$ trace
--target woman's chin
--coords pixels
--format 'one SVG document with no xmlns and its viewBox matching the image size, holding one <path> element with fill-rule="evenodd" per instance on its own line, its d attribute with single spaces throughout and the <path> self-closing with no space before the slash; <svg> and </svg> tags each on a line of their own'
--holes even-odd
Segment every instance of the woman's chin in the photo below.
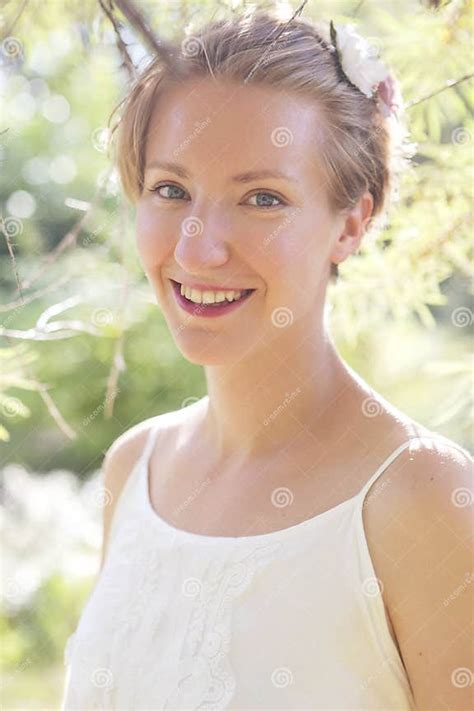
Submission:
<svg viewBox="0 0 474 711">
<path fill-rule="evenodd" d="M 186 333 L 184 329 L 179 332 L 179 325 L 176 330 L 172 330 L 173 337 L 177 348 L 185 359 L 194 364 L 204 366 L 209 365 L 222 366 L 234 364 L 243 358 L 244 353 L 248 354 L 248 350 L 240 339 L 233 347 L 228 339 L 209 332 L 204 332 L 191 334 L 190 332 Z"/>
</svg>

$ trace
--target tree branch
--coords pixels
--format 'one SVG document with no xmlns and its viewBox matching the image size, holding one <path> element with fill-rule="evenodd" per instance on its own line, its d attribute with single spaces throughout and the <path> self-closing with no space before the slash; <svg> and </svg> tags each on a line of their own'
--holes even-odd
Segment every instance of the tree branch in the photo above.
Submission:
<svg viewBox="0 0 474 711">
<path fill-rule="evenodd" d="M 127 46 L 121 37 L 119 24 L 114 15 L 112 10 L 106 7 L 104 0 L 98 0 L 104 13 L 111 23 L 115 33 L 117 46 L 120 53 L 123 58 L 123 65 L 126 69 L 132 81 L 136 75 L 136 70 L 132 60 L 128 52 Z"/>
<path fill-rule="evenodd" d="M 120 262 L 123 268 L 122 272 L 124 277 L 121 302 L 117 312 L 117 316 L 120 327 L 119 337 L 116 340 L 112 364 L 107 381 L 107 387 L 106 389 L 104 417 L 108 419 L 112 416 L 114 403 L 118 392 L 118 385 L 119 373 L 127 368 L 123 354 L 125 341 L 126 330 L 124 326 L 124 321 L 126 308 L 129 297 L 129 289 L 128 274 L 125 268 L 125 257 L 126 209 L 123 199 L 120 204 L 120 214 L 121 226 L 120 233 L 121 237 L 120 242 Z"/>
<path fill-rule="evenodd" d="M 71 245 L 76 246 L 78 236 L 81 231 L 85 221 L 92 210 L 99 202 L 106 187 L 110 175 L 114 167 L 110 167 L 103 181 L 102 185 L 97 191 L 95 196 L 88 209 L 84 214 L 65 236 L 61 240 L 52 251 L 47 254 L 41 262 L 36 272 L 22 284 L 24 288 L 28 288 L 44 274 L 45 269 L 55 262 L 61 253 Z"/>
<path fill-rule="evenodd" d="M 352 16 L 355 17 L 359 12 L 364 2 L 364 0 L 360 0 L 358 4 L 355 8 L 352 13 Z"/>
<path fill-rule="evenodd" d="M 13 30 L 24 10 L 27 4 L 28 0 L 23 0 L 23 2 L 16 16 L 8 28 L 2 34 L 2 38 L 5 38 L 10 36 Z"/>
<path fill-rule="evenodd" d="M 446 90 L 454 87 L 474 77 L 474 73 L 464 75 L 464 76 L 457 80 L 447 81 L 444 86 L 425 96 L 417 100 L 407 103 L 406 108 L 409 109 L 437 95 Z"/>
<path fill-rule="evenodd" d="M 267 55 L 271 50 L 278 40 L 280 36 L 285 30 L 288 25 L 297 17 L 301 14 L 308 0 L 303 0 L 303 1 L 286 23 L 284 24 L 275 37 L 269 45 L 244 79 L 244 83 L 247 83 L 251 77 L 262 63 Z"/>
<path fill-rule="evenodd" d="M 149 26 L 144 17 L 131 0 L 111 0 L 111 6 L 116 5 L 126 18 L 130 24 L 143 39 L 147 48 L 154 53 L 161 54 L 162 50 L 162 41 L 157 38 Z"/>
<path fill-rule="evenodd" d="M 8 228 L 5 222 L 1 216 L 0 218 L 0 229 L 4 234 L 7 245 L 8 250 L 12 263 L 15 276 L 17 287 L 21 298 L 23 299 L 22 291 L 21 287 L 21 283 L 12 244 L 10 240 L 10 236 L 8 233 Z"/>
<path fill-rule="evenodd" d="M 0 304 L 0 313 L 16 310 L 52 291 L 57 289 L 70 281 L 70 276 L 66 275 L 56 282 L 23 298 L 24 299 L 10 302 L 4 304 Z"/>
<path fill-rule="evenodd" d="M 89 333 L 90 335 L 99 336 L 103 335 L 101 330 L 90 324 L 75 320 L 71 320 L 55 321 L 50 323 L 49 319 L 80 303 L 84 303 L 79 296 L 74 296 L 52 305 L 46 309 L 38 318 L 35 327 L 27 330 L 17 330 L 0 327 L 0 336 L 28 340 L 40 341 L 47 340 L 56 340 L 75 336 L 79 333 Z"/>
</svg>

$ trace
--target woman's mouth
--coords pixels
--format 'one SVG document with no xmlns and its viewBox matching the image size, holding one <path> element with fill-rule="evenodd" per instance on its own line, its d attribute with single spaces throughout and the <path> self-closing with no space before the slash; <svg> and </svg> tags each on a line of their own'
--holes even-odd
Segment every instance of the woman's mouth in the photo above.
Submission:
<svg viewBox="0 0 474 711">
<path fill-rule="evenodd" d="M 241 305 L 249 299 L 256 289 L 248 289 L 242 292 L 240 297 L 236 300 L 229 301 L 226 299 L 217 303 L 196 303 L 187 298 L 184 294 L 181 294 L 181 284 L 171 279 L 170 280 L 177 303 L 183 310 L 195 316 L 200 316 L 205 318 L 223 315 L 235 310 Z"/>
</svg>

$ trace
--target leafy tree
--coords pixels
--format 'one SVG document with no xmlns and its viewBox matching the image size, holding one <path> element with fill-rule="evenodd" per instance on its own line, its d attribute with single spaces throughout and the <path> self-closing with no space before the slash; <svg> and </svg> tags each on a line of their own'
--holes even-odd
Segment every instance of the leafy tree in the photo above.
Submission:
<svg viewBox="0 0 474 711">
<path fill-rule="evenodd" d="M 133 211 L 122 198 L 108 147 L 108 118 L 132 80 L 155 50 L 159 38 L 173 38 L 211 18 L 227 17 L 241 8 L 242 2 L 163 0 L 157 13 L 155 3 L 134 3 L 128 0 L 46 2 L 33 9 L 27 0 L 19 6 L 7 2 L 2 19 L 1 77 L 4 106 L 0 127 L 0 186 L 2 242 L 0 265 L 2 277 L 2 375 L 0 381 L 0 439 L 9 440 L 12 454 L 26 441 L 32 453 L 20 456 L 44 468 L 70 463 L 85 474 L 99 463 L 102 451 L 122 429 L 160 410 L 174 409 L 188 397 L 201 397 L 206 387 L 201 369 L 180 359 L 156 306 L 133 247 Z M 378 334 L 403 329 L 416 366 L 406 387 L 413 395 L 403 405 L 428 424 L 435 423 L 467 446 L 472 420 L 471 353 L 467 330 L 473 319 L 470 297 L 471 275 L 473 89 L 468 56 L 473 23 L 468 2 L 352 1 L 305 3 L 291 6 L 310 18 L 357 22 L 399 77 L 406 102 L 410 135 L 417 148 L 387 225 L 365 239 L 359 252 L 340 266 L 340 280 L 329 290 L 334 336 L 346 359 L 370 377 L 381 354 Z M 424 383 L 424 398 L 434 382 L 446 382 L 438 409 L 417 406 L 420 370 L 412 345 L 422 333 L 431 345 Z M 403 377 L 384 389 L 396 401 L 404 390 Z M 259 7 L 272 9 L 278 3 L 262 2 Z"/>
</svg>

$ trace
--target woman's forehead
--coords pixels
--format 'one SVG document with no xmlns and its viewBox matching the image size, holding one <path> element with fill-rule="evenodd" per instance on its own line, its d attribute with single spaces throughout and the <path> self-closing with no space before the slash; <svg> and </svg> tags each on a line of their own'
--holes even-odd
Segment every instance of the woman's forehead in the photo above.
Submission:
<svg viewBox="0 0 474 711">
<path fill-rule="evenodd" d="M 214 85 L 208 80 L 199 84 L 189 83 L 169 89 L 156 101 L 148 132 L 145 164 L 150 165 L 159 158 L 169 162 L 174 161 L 198 170 L 202 163 L 218 162 L 225 172 L 244 172 L 256 167 L 273 169 L 299 179 L 313 178 L 320 167 L 318 157 L 321 134 L 320 119 L 314 102 L 306 98 L 257 86 Z"/>
</svg>

